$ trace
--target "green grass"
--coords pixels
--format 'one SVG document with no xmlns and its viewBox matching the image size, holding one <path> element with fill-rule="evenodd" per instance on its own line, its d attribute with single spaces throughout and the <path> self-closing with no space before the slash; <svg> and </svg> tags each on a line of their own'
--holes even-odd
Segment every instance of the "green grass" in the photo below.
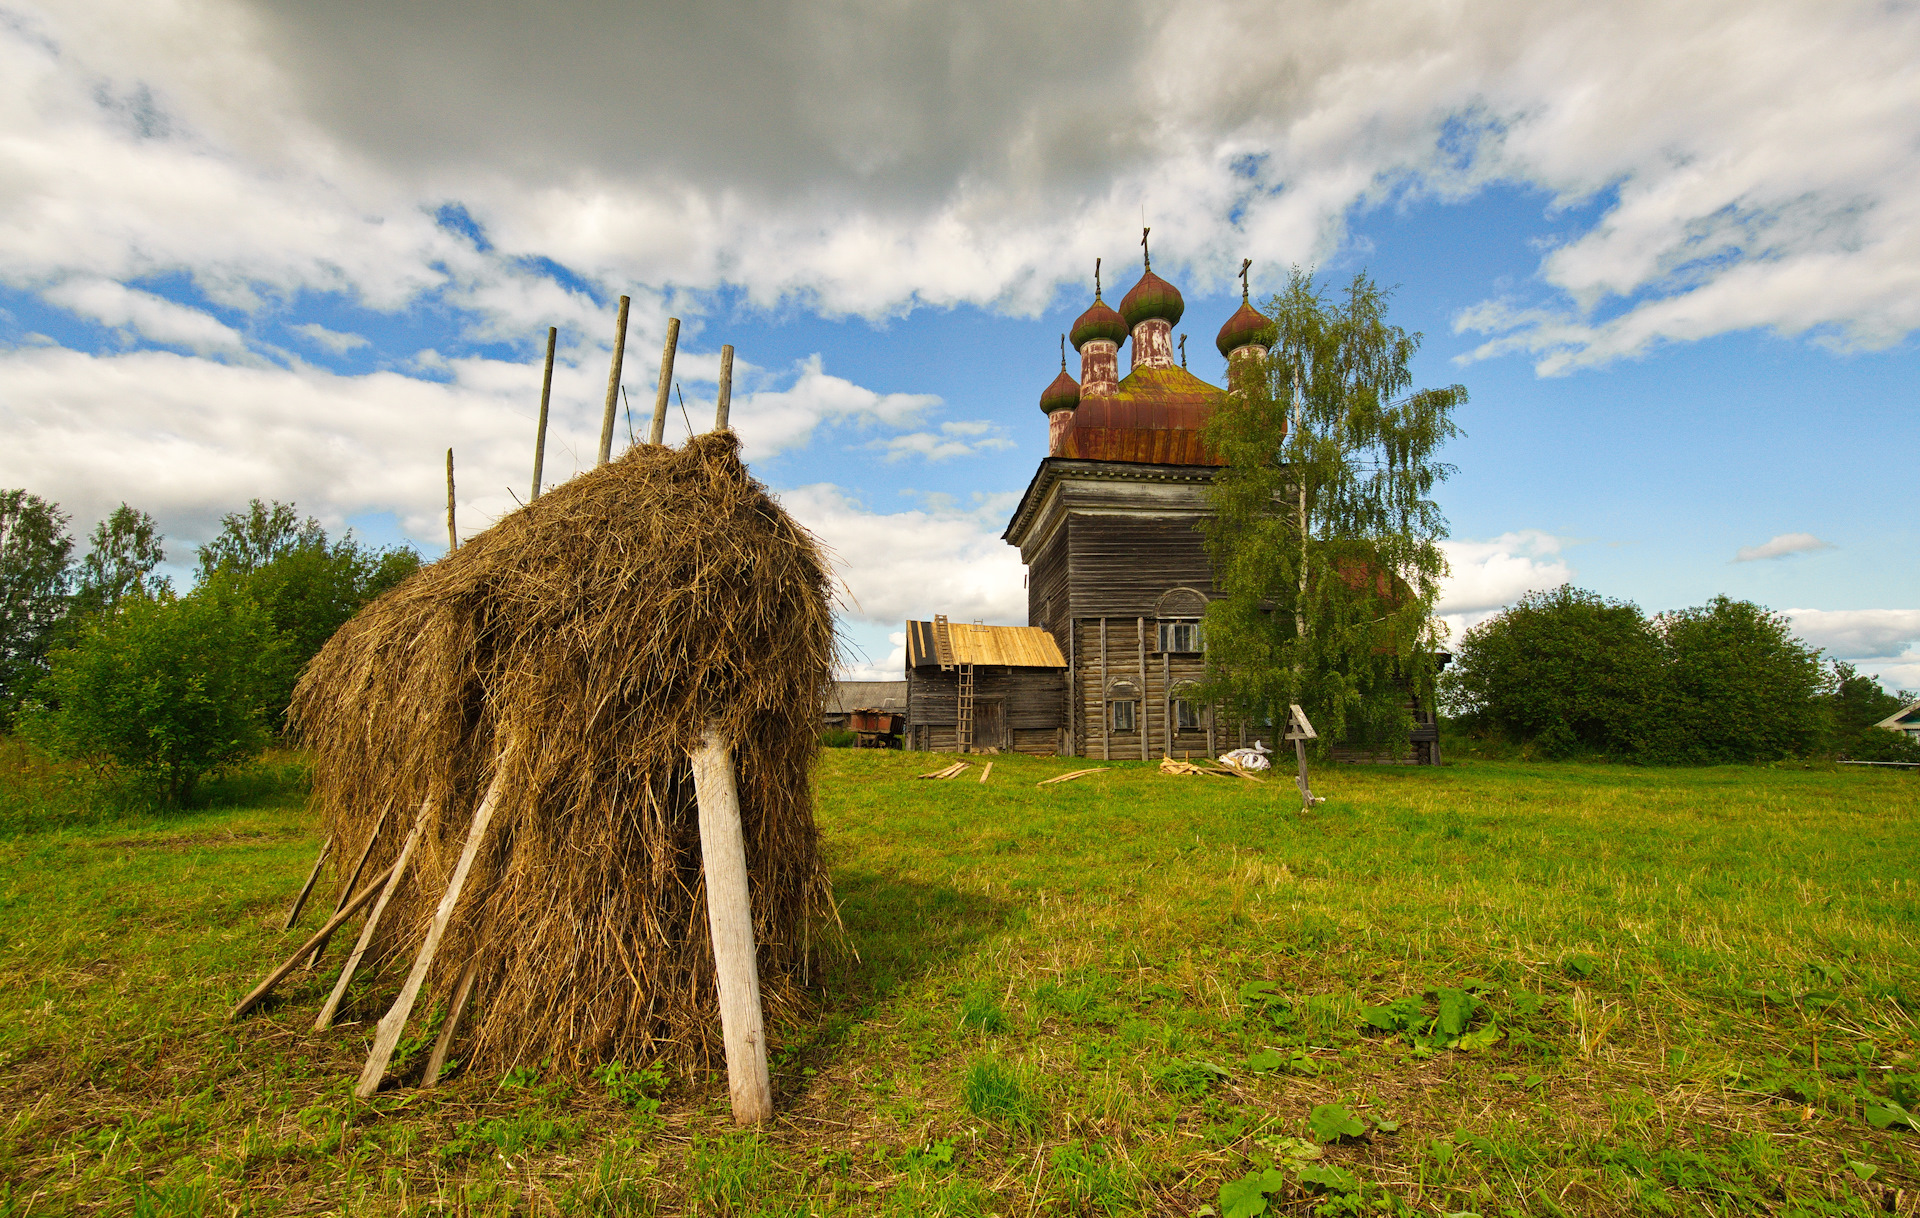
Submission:
<svg viewBox="0 0 1920 1218">
<path fill-rule="evenodd" d="M 1289 783 L 1166 777 L 1142 763 L 1040 789 L 1037 779 L 1091 763 L 998 757 L 990 783 L 913 781 L 941 758 L 832 749 L 820 761 L 820 821 L 851 948 L 819 979 L 817 1011 L 771 1033 L 778 1116 L 764 1131 L 731 1129 L 723 1078 L 642 1075 L 634 1062 L 579 1080 L 525 1066 L 508 1080 L 455 1076 L 435 1093 L 391 1091 L 364 1105 L 349 1090 L 395 976 L 358 986 L 334 1032 L 309 1030 L 332 971 L 299 974 L 253 1018 L 228 1025 L 224 1009 L 291 948 L 277 924 L 316 847 L 290 768 L 253 784 L 249 806 L 171 815 L 85 813 L 73 828 L 11 793 L 0 859 L 0 1215 L 80 1213 L 833 1214 L 1190 1214 L 1226 1199 L 1277 1214 L 1866 1214 L 1920 1194 L 1920 1133 L 1900 1127 L 1898 1106 L 1920 1112 L 1920 776 L 1814 768 L 1674 770 L 1472 762 L 1433 770 L 1342 768 L 1315 777 L 1327 804 L 1303 818 Z"/>
</svg>

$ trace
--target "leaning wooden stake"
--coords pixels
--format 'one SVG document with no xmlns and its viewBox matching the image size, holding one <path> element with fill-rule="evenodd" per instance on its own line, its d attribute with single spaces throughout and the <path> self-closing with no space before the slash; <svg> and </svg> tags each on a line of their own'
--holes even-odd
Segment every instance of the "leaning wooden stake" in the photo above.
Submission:
<svg viewBox="0 0 1920 1218">
<path fill-rule="evenodd" d="M 604 409 L 598 463 L 604 465 L 610 459 L 628 324 L 630 298 L 624 295 L 619 298 L 613 354 Z"/>
<path fill-rule="evenodd" d="M 1296 783 L 1303 800 L 1302 812 L 1310 811 L 1319 803 L 1325 802 L 1324 798 L 1313 794 L 1309 780 L 1305 741 L 1317 738 L 1317 733 L 1298 704 L 1290 704 L 1286 738 L 1295 743 L 1298 769 Z"/>
<path fill-rule="evenodd" d="M 654 447 L 663 444 L 664 430 L 680 327 L 680 319 L 669 318 L 664 346 L 654 413 L 652 418 L 648 443 Z"/>
<path fill-rule="evenodd" d="M 724 431 L 730 427 L 730 405 L 734 357 L 734 348 L 730 345 L 722 345 L 714 431 Z"/>
<path fill-rule="evenodd" d="M 282 929 L 283 933 L 291 929 L 296 922 L 315 884 L 333 844 L 331 835 L 323 844 L 308 875 L 291 908 Z"/>
<path fill-rule="evenodd" d="M 374 1044 L 354 1092 L 360 1099 L 370 1098 L 378 1089 L 441 942 L 497 806 L 497 799 L 508 766 L 504 756 L 497 764 L 493 780 L 474 815 L 464 847 L 410 973 L 392 1007 L 379 1024 Z"/>
<path fill-rule="evenodd" d="M 315 947 L 374 898 L 390 873 L 390 869 L 378 877 L 344 906 L 312 937 L 286 961 L 237 1004 L 229 1013 L 229 1019 L 237 1019 L 258 1004 L 278 983 L 295 970 L 301 960 Z"/>
<path fill-rule="evenodd" d="M 330 1027 L 358 966 L 372 942 L 381 917 L 403 877 L 412 852 L 429 817 L 431 803 L 430 799 L 422 807 L 383 888 L 364 925 L 362 931 L 314 1025 L 315 1031 L 325 1031 Z"/>
<path fill-rule="evenodd" d="M 391 813 L 391 803 L 382 810 L 351 872 L 340 888 L 340 893 L 334 913 L 342 908 L 350 895 L 358 891 L 357 886 L 380 833 Z M 310 970 L 316 966 L 326 948 L 327 939 L 322 937 L 306 960 L 305 968 Z"/>
<path fill-rule="evenodd" d="M 443 1071 L 448 1054 L 477 977 L 480 959 L 477 953 L 464 970 L 458 983 L 441 1033 L 431 1053 L 421 1084 L 422 1088 L 434 1087 Z"/>
<path fill-rule="evenodd" d="M 544 372 L 537 427 L 530 501 L 540 495 L 542 487 L 544 448 L 548 423 L 549 405 L 557 336 L 557 327 L 550 327 L 547 343 Z"/>
<path fill-rule="evenodd" d="M 744 844 L 731 751 L 714 728 L 709 727 L 691 758 L 697 803 L 709 925 L 716 968 L 721 1019 L 733 1114 L 738 1124 L 760 1123 L 772 1117 L 772 1107 Z"/>
</svg>

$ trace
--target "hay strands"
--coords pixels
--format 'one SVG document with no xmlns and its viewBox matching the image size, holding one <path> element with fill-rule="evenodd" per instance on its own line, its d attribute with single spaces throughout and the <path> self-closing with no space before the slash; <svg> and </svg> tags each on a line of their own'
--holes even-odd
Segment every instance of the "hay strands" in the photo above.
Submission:
<svg viewBox="0 0 1920 1218">
<path fill-rule="evenodd" d="M 320 874 L 322 868 L 333 847 L 333 839 L 330 835 L 320 848 L 312 867 L 289 912 L 282 928 L 283 933 L 290 930 L 296 922 Z"/>
<path fill-rule="evenodd" d="M 942 780 L 954 778 L 967 769 L 971 767 L 972 763 L 963 761 L 957 761 L 948 766 L 938 770 L 918 775 L 918 779 L 938 779 Z"/>
<path fill-rule="evenodd" d="M 1056 784 L 1071 781 L 1089 775 L 1104 772 L 1106 767 L 1096 767 L 1067 772 L 1036 783 L 1036 787 Z"/>
<path fill-rule="evenodd" d="M 329 1028 L 359 964 L 373 941 L 380 920 L 403 876 L 424 826 L 428 823 L 431 806 L 431 800 L 423 804 L 418 819 L 409 834 L 353 949 L 345 963 L 334 987 L 315 1022 L 315 1031 L 324 1031 Z"/>
<path fill-rule="evenodd" d="M 441 899 L 411 971 L 392 1007 L 380 1022 L 372 1050 L 355 1089 L 355 1095 L 364 1100 L 376 1093 L 429 971 L 496 810 L 507 767 L 505 755 L 496 764 L 494 776 L 474 816 L 455 870 Z"/>
<path fill-rule="evenodd" d="M 302 959 L 376 896 L 393 870 L 389 868 L 343 905 L 334 916 L 283 964 L 265 979 L 230 1011 L 229 1020 L 237 1019 L 255 1006 L 282 980 L 294 970 Z"/>
</svg>

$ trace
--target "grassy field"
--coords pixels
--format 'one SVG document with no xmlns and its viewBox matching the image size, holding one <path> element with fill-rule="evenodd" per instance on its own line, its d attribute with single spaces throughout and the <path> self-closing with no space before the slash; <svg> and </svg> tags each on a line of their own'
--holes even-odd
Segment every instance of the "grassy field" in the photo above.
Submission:
<svg viewBox="0 0 1920 1218">
<path fill-rule="evenodd" d="M 334 1032 L 309 1031 L 331 972 L 299 973 L 281 1000 L 235 1026 L 223 1011 L 290 948 L 277 923 L 317 844 L 295 787 L 260 787 L 247 807 L 53 829 L 14 808 L 0 863 L 0 1214 L 398 1213 L 525 1214 L 1227 1214 L 1856 1214 L 1920 1209 L 1920 964 L 1920 776 L 1821 769 L 1676 770 L 1470 763 L 1429 770 L 1339 769 L 1321 778 L 1325 806 L 1303 818 L 1288 783 L 1166 776 L 1139 762 L 1043 789 L 1035 781 L 1085 763 L 998 757 L 990 781 L 913 782 L 939 758 L 832 750 L 821 760 L 820 818 L 851 950 L 821 978 L 815 1016 L 772 1032 L 779 1116 L 764 1132 L 731 1130 L 722 1079 L 611 1071 L 584 1081 L 522 1070 L 356 1103 L 349 1090 L 393 978 L 368 987 Z"/>
</svg>

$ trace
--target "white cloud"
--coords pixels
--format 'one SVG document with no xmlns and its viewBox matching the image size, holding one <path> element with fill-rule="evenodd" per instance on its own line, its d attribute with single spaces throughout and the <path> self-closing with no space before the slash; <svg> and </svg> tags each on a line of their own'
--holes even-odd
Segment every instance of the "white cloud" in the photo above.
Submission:
<svg viewBox="0 0 1920 1218">
<path fill-rule="evenodd" d="M 750 460 L 805 445 L 822 424 L 841 424 L 898 426 L 909 425 L 942 402 L 935 394 L 879 393 L 825 372 L 822 357 L 816 353 L 795 364 L 793 382 L 787 389 L 764 389 L 736 397 L 731 406 L 731 423 L 742 439 L 744 453 Z"/>
<path fill-rule="evenodd" d="M 901 680 L 905 671 L 906 655 L 906 634 L 902 631 L 895 631 L 888 634 L 889 651 L 880 659 L 848 650 L 836 670 L 836 676 L 842 680 Z"/>
<path fill-rule="evenodd" d="M 1530 591 L 1554 588 L 1571 580 L 1574 573 L 1561 554 L 1564 540 L 1542 530 L 1518 530 L 1487 541 L 1450 540 L 1440 543 L 1449 563 L 1449 573 L 1443 580 L 1436 615 L 1450 639 L 1457 643 L 1466 630 L 1491 617 Z"/>
<path fill-rule="evenodd" d="M 315 322 L 292 327 L 293 331 L 301 335 L 314 344 L 338 355 L 369 345 L 369 340 L 358 334 L 334 331 Z"/>
<path fill-rule="evenodd" d="M 205 312 L 193 309 L 148 292 L 131 289 L 109 279 L 75 279 L 55 286 L 42 293 L 49 302 L 107 326 L 128 329 L 155 343 L 203 352 L 245 350 L 245 342 L 239 333 Z"/>
<path fill-rule="evenodd" d="M 1539 271 L 1554 300 L 1498 302 L 1461 319 L 1494 335 L 1484 351 L 1530 350 L 1549 372 L 1753 326 L 1843 346 L 1883 346 L 1920 325 L 1920 73 L 1920 11 L 1866 0 L 1453 4 L 1427 0 L 1300 6 L 1270 0 L 887 6 L 722 3 L 655 8 L 644 23 L 612 5 L 295 4 L 277 0 L 202 0 L 184 5 L 72 0 L 22 9 L 0 39 L 0 279 L 16 284 L 184 271 L 218 302 L 244 308 L 304 290 L 345 292 L 384 309 L 437 290 L 515 335 L 560 317 L 598 333 L 572 294 L 516 260 L 547 257 L 619 291 L 740 285 L 752 300 L 878 315 L 962 301 L 1032 310 L 1096 256 L 1122 257 L 1145 204 L 1166 264 L 1198 289 L 1221 282 L 1245 252 L 1270 269 L 1326 256 L 1352 207 L 1407 191 L 1460 198 L 1495 182 L 1535 186 L 1566 205 L 1601 200 L 1600 220 L 1546 254 Z M 433 222 L 433 209 L 457 199 L 484 228 L 490 249 Z"/>
<path fill-rule="evenodd" d="M 1806 553 L 1835 548 L 1832 544 L 1824 541 L 1807 532 L 1776 535 L 1766 542 L 1756 546 L 1742 547 L 1736 552 L 1734 562 L 1742 562 L 1780 558 Z"/>
<path fill-rule="evenodd" d="M 986 420 L 942 422 L 938 432 L 913 432 L 874 441 L 868 446 L 884 451 L 888 461 L 899 461 L 915 455 L 931 462 L 986 452 L 1011 450 L 1017 447 L 1013 441 L 998 433 L 994 424 Z"/>
<path fill-rule="evenodd" d="M 1026 623 L 1024 572 L 1017 549 L 1000 539 L 1009 505 L 1006 496 L 981 497 L 969 511 L 936 502 L 924 509 L 890 513 L 871 512 L 844 490 L 829 484 L 816 484 L 780 493 L 782 504 L 833 551 L 836 568 L 854 602 L 846 606 L 846 615 L 883 626 L 943 613 L 955 620 L 1017 625 Z"/>
<path fill-rule="evenodd" d="M 1796 608 L 1784 611 L 1803 640 L 1838 658 L 1852 660 L 1892 660 L 1920 642 L 1920 609 L 1824 610 Z"/>
</svg>

